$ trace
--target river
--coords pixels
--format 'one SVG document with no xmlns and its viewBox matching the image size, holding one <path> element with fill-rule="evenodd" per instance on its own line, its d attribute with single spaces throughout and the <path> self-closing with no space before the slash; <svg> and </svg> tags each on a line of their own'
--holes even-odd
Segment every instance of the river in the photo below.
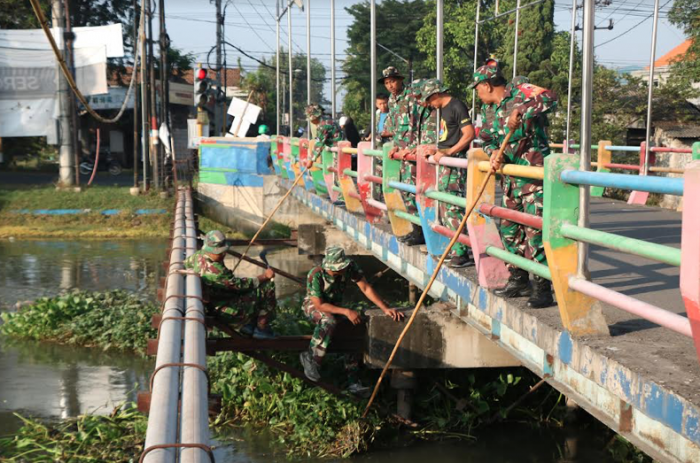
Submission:
<svg viewBox="0 0 700 463">
<path fill-rule="evenodd" d="M 14 412 L 48 420 L 60 420 L 86 413 L 109 413 L 114 405 L 127 400 L 134 401 L 138 389 L 146 389 L 154 361 L 125 354 L 47 343 L 11 340 L 0 337 L 0 436 L 11 434 L 21 425 Z M 15 304 L 72 289 L 93 290 L 123 289 L 151 296 L 155 295 L 157 283 L 164 272 L 161 265 L 167 244 L 166 240 L 92 241 L 43 241 L 0 241 L 0 311 L 16 310 Z M 439 462 L 572 462 L 605 461 L 600 453 L 592 451 L 594 437 L 581 430 L 552 432 L 535 427 L 520 425 L 498 428 L 490 428 L 475 442 L 414 443 L 408 447 L 392 442 L 393 448 L 378 450 L 352 458 L 353 462 L 392 463 L 399 460 L 403 463 L 432 461 Z M 217 462 L 252 463 L 270 463 L 283 460 L 283 456 L 271 452 L 271 437 L 264 431 L 242 428 L 233 430 L 215 451 Z M 303 277 L 314 264 L 309 258 L 296 255 L 296 249 L 272 250 L 268 255 L 271 265 Z M 376 275 L 383 267 L 378 261 L 366 257 L 357 259 L 368 277 L 381 278 L 386 284 L 377 285 L 384 296 L 405 294 L 406 284 L 397 282 L 395 274 Z M 300 298 L 299 285 L 277 277 L 278 298 Z M 239 269 L 243 274 L 254 275 L 261 270 L 244 263 Z M 564 456 L 565 448 L 579 448 L 578 457 Z M 258 251 L 254 247 L 249 255 L 256 256 Z"/>
</svg>

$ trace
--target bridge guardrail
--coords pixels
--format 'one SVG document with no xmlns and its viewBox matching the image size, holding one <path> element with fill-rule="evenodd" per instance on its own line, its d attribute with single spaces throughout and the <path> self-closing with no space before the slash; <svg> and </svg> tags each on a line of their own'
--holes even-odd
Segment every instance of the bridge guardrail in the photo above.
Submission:
<svg viewBox="0 0 700 463">
<path fill-rule="evenodd" d="M 545 168 L 507 164 L 497 174 L 544 180 L 544 207 L 543 218 L 495 205 L 495 177 L 491 179 L 467 223 L 468 233 L 458 237 L 459 242 L 472 247 L 476 262 L 479 285 L 485 288 L 501 287 L 508 280 L 506 262 L 553 281 L 563 326 L 574 335 L 596 334 L 609 331 L 600 310 L 594 303 L 601 301 L 693 338 L 700 358 L 700 215 L 687 206 L 683 212 L 682 245 L 681 250 L 653 243 L 577 226 L 579 185 L 588 185 L 594 188 L 612 187 L 642 192 L 683 195 L 685 204 L 697 204 L 700 200 L 700 142 L 693 146 L 694 161 L 685 170 L 685 179 L 610 173 L 602 169 L 615 166 L 602 162 L 597 172 L 580 172 L 577 155 L 553 154 L 545 158 Z M 403 162 L 417 162 L 416 186 L 400 182 L 398 177 L 402 161 L 390 157 L 391 144 L 385 145 L 382 150 L 371 150 L 369 143 L 363 142 L 355 150 L 342 143 L 324 156 L 322 168 L 330 174 L 338 197 L 357 202 L 355 212 L 363 212 L 372 224 L 388 218 L 396 235 L 414 224 L 422 227 L 429 254 L 440 255 L 454 232 L 440 224 L 438 204 L 444 202 L 463 207 L 475 200 L 476 191 L 490 167 L 486 154 L 480 149 L 470 150 L 468 159 L 441 158 L 440 164 L 467 169 L 466 199 L 436 189 L 437 166 L 433 159 L 425 156 L 425 146 L 419 146 L 417 156 L 411 156 Z M 576 276 L 578 246 L 580 242 L 598 245 L 681 267 L 680 287 L 689 319 L 601 286 Z M 495 219 L 512 221 L 543 231 L 543 242 L 548 265 L 529 260 L 504 250 Z M 407 192 L 416 196 L 418 212 L 416 216 L 406 213 L 401 192 Z M 372 198 L 372 186 L 382 181 L 386 204 Z M 383 157 L 383 173 L 381 177 L 372 174 L 372 158 Z M 616 147 L 602 141 L 595 147 L 608 152 L 622 148 L 627 151 L 635 147 Z M 358 156 L 358 171 L 353 171 L 350 167 L 353 154 Z M 658 152 L 688 151 L 668 148 L 652 150 Z M 335 185 L 336 178 L 345 185 Z"/>
</svg>

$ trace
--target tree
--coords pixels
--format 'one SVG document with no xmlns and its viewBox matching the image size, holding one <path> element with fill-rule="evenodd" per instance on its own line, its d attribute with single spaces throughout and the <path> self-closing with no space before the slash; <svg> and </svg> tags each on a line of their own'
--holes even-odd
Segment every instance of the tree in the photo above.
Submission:
<svg viewBox="0 0 700 463">
<path fill-rule="evenodd" d="M 342 85 L 346 91 L 343 107 L 345 113 L 353 118 L 358 127 L 363 127 L 369 124 L 371 113 L 374 109 L 374 96 L 370 95 L 371 84 L 370 49 L 370 3 L 366 1 L 345 8 L 354 19 L 347 32 L 349 43 L 346 52 L 348 56 L 342 67 L 347 77 Z M 412 63 L 415 77 L 428 77 L 432 74 L 429 70 L 426 54 L 417 47 L 416 34 L 423 25 L 423 19 L 429 12 L 428 4 L 423 0 L 385 0 L 376 5 L 377 27 L 377 42 Z M 408 80 L 409 66 L 398 58 L 381 47 L 377 47 L 377 73 L 389 66 L 396 66 Z M 384 88 L 377 88 L 380 92 L 385 93 Z"/>
<path fill-rule="evenodd" d="M 273 127 L 276 116 L 276 57 L 272 57 L 269 61 L 263 59 L 261 64 L 256 71 L 245 73 L 242 82 L 242 89 L 252 93 L 251 102 L 262 107 L 263 111 L 260 121 Z M 305 127 L 305 119 L 304 112 L 307 102 L 307 70 L 305 54 L 293 54 L 292 59 L 292 67 L 295 71 L 294 78 L 293 96 L 294 102 L 294 125 Z M 311 101 L 327 107 L 327 103 L 323 97 L 323 87 L 326 80 L 326 70 L 322 63 L 316 58 L 311 58 Z M 284 105 L 280 108 L 283 114 L 288 112 L 288 55 L 286 51 L 281 51 L 280 55 L 281 71 L 281 101 Z"/>
<path fill-rule="evenodd" d="M 672 23 L 682 29 L 688 38 L 692 39 L 692 43 L 683 59 L 675 62 L 672 68 L 673 75 L 671 81 L 676 80 L 672 84 L 690 87 L 692 83 L 700 82 L 700 3 L 696 0 L 675 0 L 674 4 L 669 13 L 669 18 Z M 694 90 L 692 96 L 696 96 L 700 95 L 700 89 Z"/>
</svg>

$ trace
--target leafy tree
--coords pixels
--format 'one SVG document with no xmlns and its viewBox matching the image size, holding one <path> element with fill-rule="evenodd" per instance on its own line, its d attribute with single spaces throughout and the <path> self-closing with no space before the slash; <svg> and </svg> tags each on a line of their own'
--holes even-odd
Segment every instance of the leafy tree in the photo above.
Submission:
<svg viewBox="0 0 700 463">
<path fill-rule="evenodd" d="M 242 88 L 252 93 L 251 102 L 263 108 L 261 121 L 273 127 L 276 116 L 276 58 L 274 55 L 269 61 L 263 60 L 261 66 L 255 71 L 245 73 L 242 82 Z M 307 103 L 307 70 L 305 54 L 293 54 L 292 59 L 292 68 L 299 71 L 294 74 L 293 96 L 294 100 L 294 126 L 306 127 L 304 111 Z M 324 66 L 317 58 L 311 58 L 311 101 L 327 107 L 327 103 L 323 97 L 323 86 L 326 81 L 326 71 Z M 282 103 L 281 112 L 284 113 L 288 112 L 288 54 L 285 50 L 280 52 L 281 73 L 281 86 L 280 90 Z M 283 118 L 280 123 L 284 124 Z"/>
<path fill-rule="evenodd" d="M 347 32 L 349 44 L 346 50 L 348 56 L 342 67 L 347 77 L 343 85 L 347 93 L 343 105 L 343 111 L 352 117 L 359 128 L 369 124 L 371 113 L 374 109 L 374 98 L 370 93 L 371 86 L 370 39 L 370 3 L 366 1 L 345 8 L 354 19 Z M 417 47 L 416 34 L 423 25 L 423 19 L 430 11 L 429 4 L 422 0 L 385 0 L 376 5 L 377 42 L 411 62 L 415 77 L 427 77 L 431 75 L 426 54 Z M 378 46 L 377 51 L 377 73 L 389 66 L 396 66 L 408 80 L 409 66 L 394 55 Z M 383 88 L 378 87 L 378 91 L 386 93 Z"/>
<path fill-rule="evenodd" d="M 682 29 L 688 38 L 692 39 L 692 43 L 685 56 L 674 64 L 672 69 L 673 73 L 672 80 L 676 80 L 675 84 L 685 85 L 689 88 L 691 83 L 700 82 L 700 3 L 696 0 L 675 0 L 674 4 L 669 13 L 669 18 L 672 23 Z M 693 96 L 700 94 L 700 89 L 696 89 Z"/>
</svg>

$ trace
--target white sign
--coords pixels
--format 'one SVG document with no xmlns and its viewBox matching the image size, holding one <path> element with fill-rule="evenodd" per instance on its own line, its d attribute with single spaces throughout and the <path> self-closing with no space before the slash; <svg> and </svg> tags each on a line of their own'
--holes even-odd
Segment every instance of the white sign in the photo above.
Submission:
<svg viewBox="0 0 700 463">
<path fill-rule="evenodd" d="M 76 27 L 72 29 L 75 36 L 73 43 L 74 49 L 100 47 L 105 47 L 108 58 L 120 58 L 124 56 L 122 29 L 122 24 L 112 24 L 104 26 Z M 42 29 L 16 30 L 8 30 L 2 29 L 0 33 L 0 47 L 29 50 L 51 50 L 50 44 Z M 62 48 L 62 34 L 58 28 L 53 28 L 51 31 L 59 47 Z"/>
</svg>

